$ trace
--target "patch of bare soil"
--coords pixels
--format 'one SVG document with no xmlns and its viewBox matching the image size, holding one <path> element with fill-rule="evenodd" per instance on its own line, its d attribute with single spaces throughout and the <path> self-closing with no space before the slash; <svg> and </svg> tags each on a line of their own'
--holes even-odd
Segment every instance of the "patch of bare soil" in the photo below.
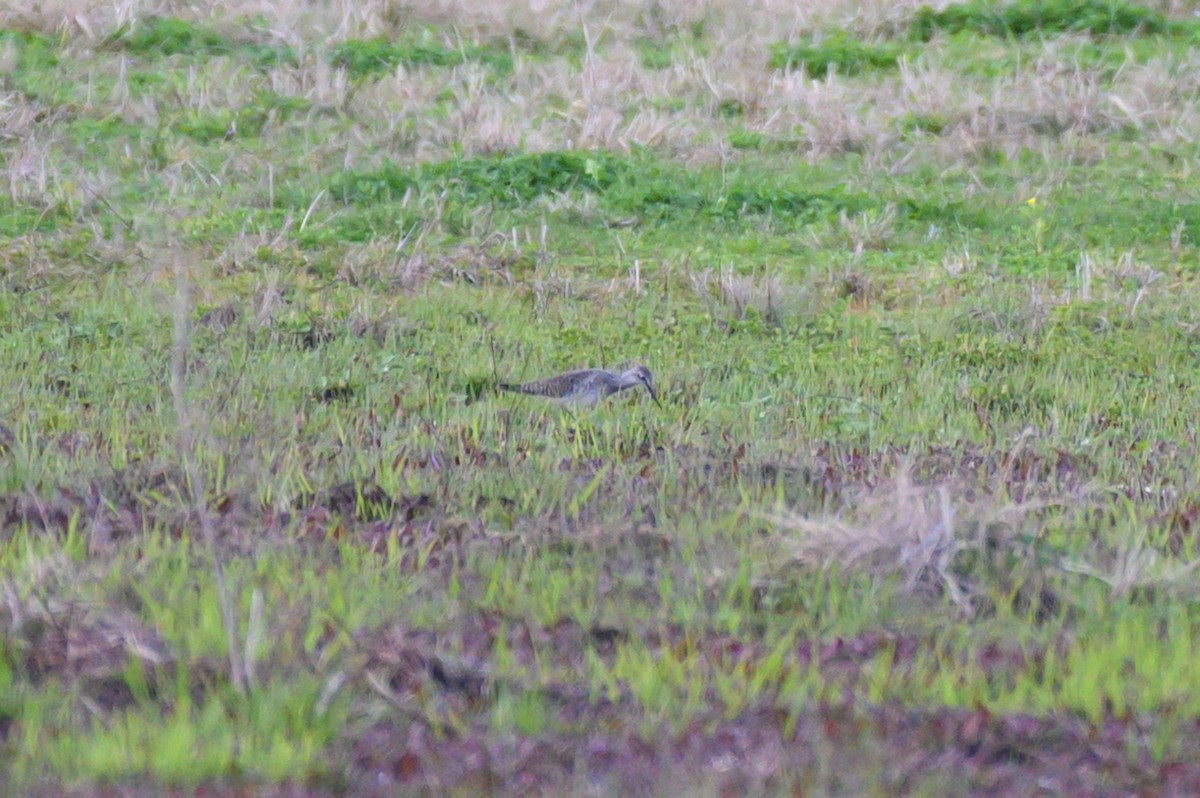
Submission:
<svg viewBox="0 0 1200 798">
<path fill-rule="evenodd" d="M 423 794 L 482 791 L 496 795 L 555 795 L 560 794 L 677 795 L 682 784 L 720 795 L 775 794 L 807 795 L 916 794 L 933 787 L 950 795 L 1190 795 L 1200 788 L 1200 740 L 1176 760 L 1155 764 L 1144 744 L 1148 730 L 1135 718 L 1111 718 L 1095 725 L 1073 717 L 990 714 L 982 710 L 871 705 L 862 701 L 862 671 L 880 656 L 902 670 L 925 645 L 919 639 L 879 635 L 798 644 L 792 659 L 797 668 L 815 664 L 841 691 L 840 698 L 792 712 L 779 707 L 786 697 L 759 701 L 730 719 L 712 709 L 681 729 L 649 721 L 632 695 L 595 696 L 584 685 L 541 681 L 522 684 L 494 676 L 487 660 L 500 633 L 513 660 L 551 672 L 565 672 L 588 647 L 606 659 L 617 642 L 637 633 L 630 630 L 586 629 L 567 622 L 543 629 L 501 620 L 495 613 L 465 617 L 450 633 L 387 627 L 360 639 L 375 686 L 400 711 L 359 731 L 349 743 L 347 776 L 364 794 L 383 795 L 398 789 Z M 765 654 L 757 645 L 721 635 L 702 637 L 666 626 L 640 635 L 649 646 L 689 647 L 711 662 L 752 663 Z M 531 736 L 493 730 L 488 714 L 500 692 L 535 691 L 546 710 L 545 732 Z M 1041 654 L 994 646 L 977 653 L 977 665 L 994 674 L 1024 667 Z"/>
<path fill-rule="evenodd" d="M 126 673 L 131 663 L 141 667 L 149 694 L 155 693 L 159 669 L 173 661 L 173 655 L 158 633 L 140 622 L 129 610 L 86 606 L 76 603 L 33 599 L 22 602 L 9 593 L 0 609 L 0 632 L 19 657 L 18 662 L 25 678 L 35 685 L 51 679 L 73 688 L 84 707 L 95 715 L 103 715 L 136 702 Z"/>
<path fill-rule="evenodd" d="M 583 695 L 562 704 L 563 731 L 532 737 L 487 734 L 483 728 L 441 738 L 422 723 L 381 721 L 366 730 L 354 744 L 353 779 L 370 794 L 387 794 L 398 786 L 436 794 L 443 790 L 482 790 L 495 795 L 551 795 L 586 791 L 603 795 L 665 795 L 705 785 L 716 795 L 787 794 L 800 795 L 923 794 L 937 784 L 949 795 L 1195 795 L 1200 788 L 1200 768 L 1193 756 L 1157 765 L 1129 742 L 1145 732 L 1132 721 L 1111 720 L 1096 727 L 1068 717 L 998 716 L 966 709 L 914 710 L 896 706 L 855 706 L 853 699 L 838 705 L 815 706 L 793 716 L 769 706 L 757 706 L 728 721 L 712 715 L 675 733 L 665 728 L 649 733 L 620 717 L 617 707 L 590 704 Z"/>
</svg>

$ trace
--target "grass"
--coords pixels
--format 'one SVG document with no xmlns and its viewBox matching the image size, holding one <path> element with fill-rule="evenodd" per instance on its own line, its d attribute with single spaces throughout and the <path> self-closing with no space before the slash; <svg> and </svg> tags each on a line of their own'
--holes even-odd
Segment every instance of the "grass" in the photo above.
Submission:
<svg viewBox="0 0 1200 798">
<path fill-rule="evenodd" d="M 416 36 L 409 36 L 407 41 L 395 42 L 384 36 L 365 40 L 350 39 L 338 44 L 331 53 L 332 64 L 347 69 L 349 74 L 357 77 L 392 71 L 399 65 L 411 68 L 424 66 L 445 67 L 460 65 L 468 61 L 476 61 L 491 67 L 501 74 L 512 72 L 512 55 L 505 46 L 486 47 L 462 43 L 450 45 L 439 41 L 435 30 L 426 29 Z"/>
<path fill-rule="evenodd" d="M 814 41 L 791 44 L 782 43 L 775 46 L 769 62 L 771 67 L 777 69 L 792 69 L 802 66 L 812 75 L 820 77 L 832 70 L 844 75 L 855 75 L 868 70 L 895 69 L 904 53 L 903 45 L 898 43 L 868 44 L 839 31 L 818 42 Z"/>
<path fill-rule="evenodd" d="M 295 62 L 295 55 L 289 47 L 264 44 L 256 41 L 253 35 L 245 35 L 237 38 L 225 35 L 209 26 L 174 17 L 158 17 L 150 16 L 125 30 L 119 30 L 109 37 L 109 45 L 143 58 L 166 57 L 183 55 L 204 58 L 216 56 L 235 56 L 248 59 L 262 68 Z"/>
<path fill-rule="evenodd" d="M 1158 11 L 1144 5 L 1116 0 L 1020 0 L 1001 4 L 979 2 L 953 3 L 939 11 L 923 6 L 912 19 L 912 30 L 918 39 L 927 40 L 936 32 L 954 33 L 968 31 L 990 36 L 1017 37 L 1058 33 L 1082 33 L 1095 36 L 1175 34 L 1190 35 L 1194 29 L 1186 22 L 1171 20 Z"/>
<path fill-rule="evenodd" d="M 1170 5 L 1015 2 L 926 8 L 862 2 L 851 15 L 784 4 L 751 16 L 730 5 L 531 15 L 517 7 L 364 4 L 348 13 L 278 6 L 269 19 L 98 10 L 65 25 L 46 10 L 11 16 L 0 36 L 5 135 L 0 229 L 0 768 L 14 793 L 530 794 L 1029 794 L 1053 782 L 1063 793 L 1196 791 L 1197 655 L 1197 366 L 1195 154 L 1185 131 L 1196 110 L 1197 61 L 1185 8 Z M 664 407 L 629 394 L 592 409 L 566 410 L 494 391 L 495 383 L 634 361 L 652 368 Z"/>
</svg>

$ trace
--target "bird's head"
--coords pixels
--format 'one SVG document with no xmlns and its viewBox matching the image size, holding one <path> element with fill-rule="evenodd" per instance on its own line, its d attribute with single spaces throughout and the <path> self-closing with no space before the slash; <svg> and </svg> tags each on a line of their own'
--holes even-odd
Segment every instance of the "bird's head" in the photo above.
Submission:
<svg viewBox="0 0 1200 798">
<path fill-rule="evenodd" d="M 651 397 L 661 409 L 661 404 L 657 397 L 653 382 L 653 374 L 649 369 L 642 365 L 638 364 L 625 371 L 623 375 L 623 380 L 632 384 L 640 384 L 645 386 Z"/>
</svg>

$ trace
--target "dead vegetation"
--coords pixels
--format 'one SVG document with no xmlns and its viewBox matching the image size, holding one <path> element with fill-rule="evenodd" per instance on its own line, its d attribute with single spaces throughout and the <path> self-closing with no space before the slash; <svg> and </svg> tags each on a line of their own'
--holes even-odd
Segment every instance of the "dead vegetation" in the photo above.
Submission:
<svg viewBox="0 0 1200 798">
<path fill-rule="evenodd" d="M 731 268 L 723 268 L 719 273 L 709 270 L 691 276 L 692 289 L 704 299 L 721 304 L 730 319 L 735 321 L 758 320 L 770 326 L 794 329 L 812 319 L 819 311 L 822 294 L 817 285 L 807 285 L 774 277 L 758 278 L 738 274 Z"/>
<path fill-rule="evenodd" d="M 1023 148 L 1051 143 L 1065 151 L 1086 152 L 1088 139 L 1130 126 L 1147 145 L 1174 146 L 1185 141 L 1198 112 L 1191 77 L 1199 73 L 1194 52 L 1121 64 L 1114 77 L 1108 65 L 1085 66 L 1076 55 L 1087 39 L 1060 36 L 1028 63 L 1003 76 L 967 76 L 938 62 L 944 42 L 933 41 L 925 54 L 874 80 L 767 69 L 764 55 L 774 43 L 828 23 L 878 37 L 915 10 L 920 3 L 770 3 L 748 16 L 731 4 L 626 3 L 565 9 L 496 3 L 481 9 L 454 3 L 390 3 L 381 1 L 316 9 L 286 9 L 275 3 L 117 4 L 110 8 L 47 4 L 14 17 L 23 28 L 63 32 L 83 48 L 99 46 L 112 31 L 155 16 L 177 16 L 202 23 L 261 15 L 272 40 L 297 49 L 297 64 L 274 66 L 252 82 L 235 78 L 245 68 L 233 59 L 217 58 L 179 87 L 179 108 L 151 109 L 129 91 L 123 74 L 110 94 L 90 97 L 88 114 L 116 115 L 151 126 L 163 115 L 247 106 L 264 87 L 282 96 L 304 97 L 313 122 L 328 112 L 350 114 L 356 133 L 345 142 L 314 147 L 309 157 L 334 157 L 352 166 L 369 153 L 388 152 L 427 161 L 458 147 L 468 153 L 525 150 L 654 148 L 697 162 L 716 163 L 727 157 L 729 135 L 751 133 L 817 161 L 856 152 L 881 169 L 902 170 L 929 163 L 973 163 L 997 151 L 1012 157 Z M 313 41 L 333 44 L 444 24 L 450 18 L 463 41 L 507 40 L 516 51 L 511 75 L 494 82 L 485 66 L 468 62 L 447 71 L 404 67 L 365 82 L 350 80 Z M 53 172 L 29 145 L 6 163 L 9 192 L 47 193 Z M 644 40 L 664 46 L 692 30 L 703 30 L 708 47 L 690 49 L 664 69 L 647 67 L 629 43 Z M 564 69 L 562 61 L 522 56 L 517 43 L 532 41 L 545 48 L 561 47 L 578 31 L 584 32 L 579 68 Z M 13 92 L 6 113 L 13 122 L 31 114 L 27 98 Z"/>
</svg>

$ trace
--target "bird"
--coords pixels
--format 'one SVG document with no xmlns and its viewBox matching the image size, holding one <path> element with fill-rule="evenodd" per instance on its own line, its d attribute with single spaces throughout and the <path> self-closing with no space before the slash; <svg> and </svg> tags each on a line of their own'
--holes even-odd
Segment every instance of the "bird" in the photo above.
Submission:
<svg viewBox="0 0 1200 798">
<path fill-rule="evenodd" d="M 623 390 L 644 385 L 657 406 L 662 407 L 653 386 L 653 373 L 643 365 L 635 365 L 620 373 L 599 369 L 586 369 L 568 372 L 544 379 L 520 384 L 500 383 L 499 389 L 541 397 L 566 404 L 580 406 L 588 406 Z"/>
</svg>

